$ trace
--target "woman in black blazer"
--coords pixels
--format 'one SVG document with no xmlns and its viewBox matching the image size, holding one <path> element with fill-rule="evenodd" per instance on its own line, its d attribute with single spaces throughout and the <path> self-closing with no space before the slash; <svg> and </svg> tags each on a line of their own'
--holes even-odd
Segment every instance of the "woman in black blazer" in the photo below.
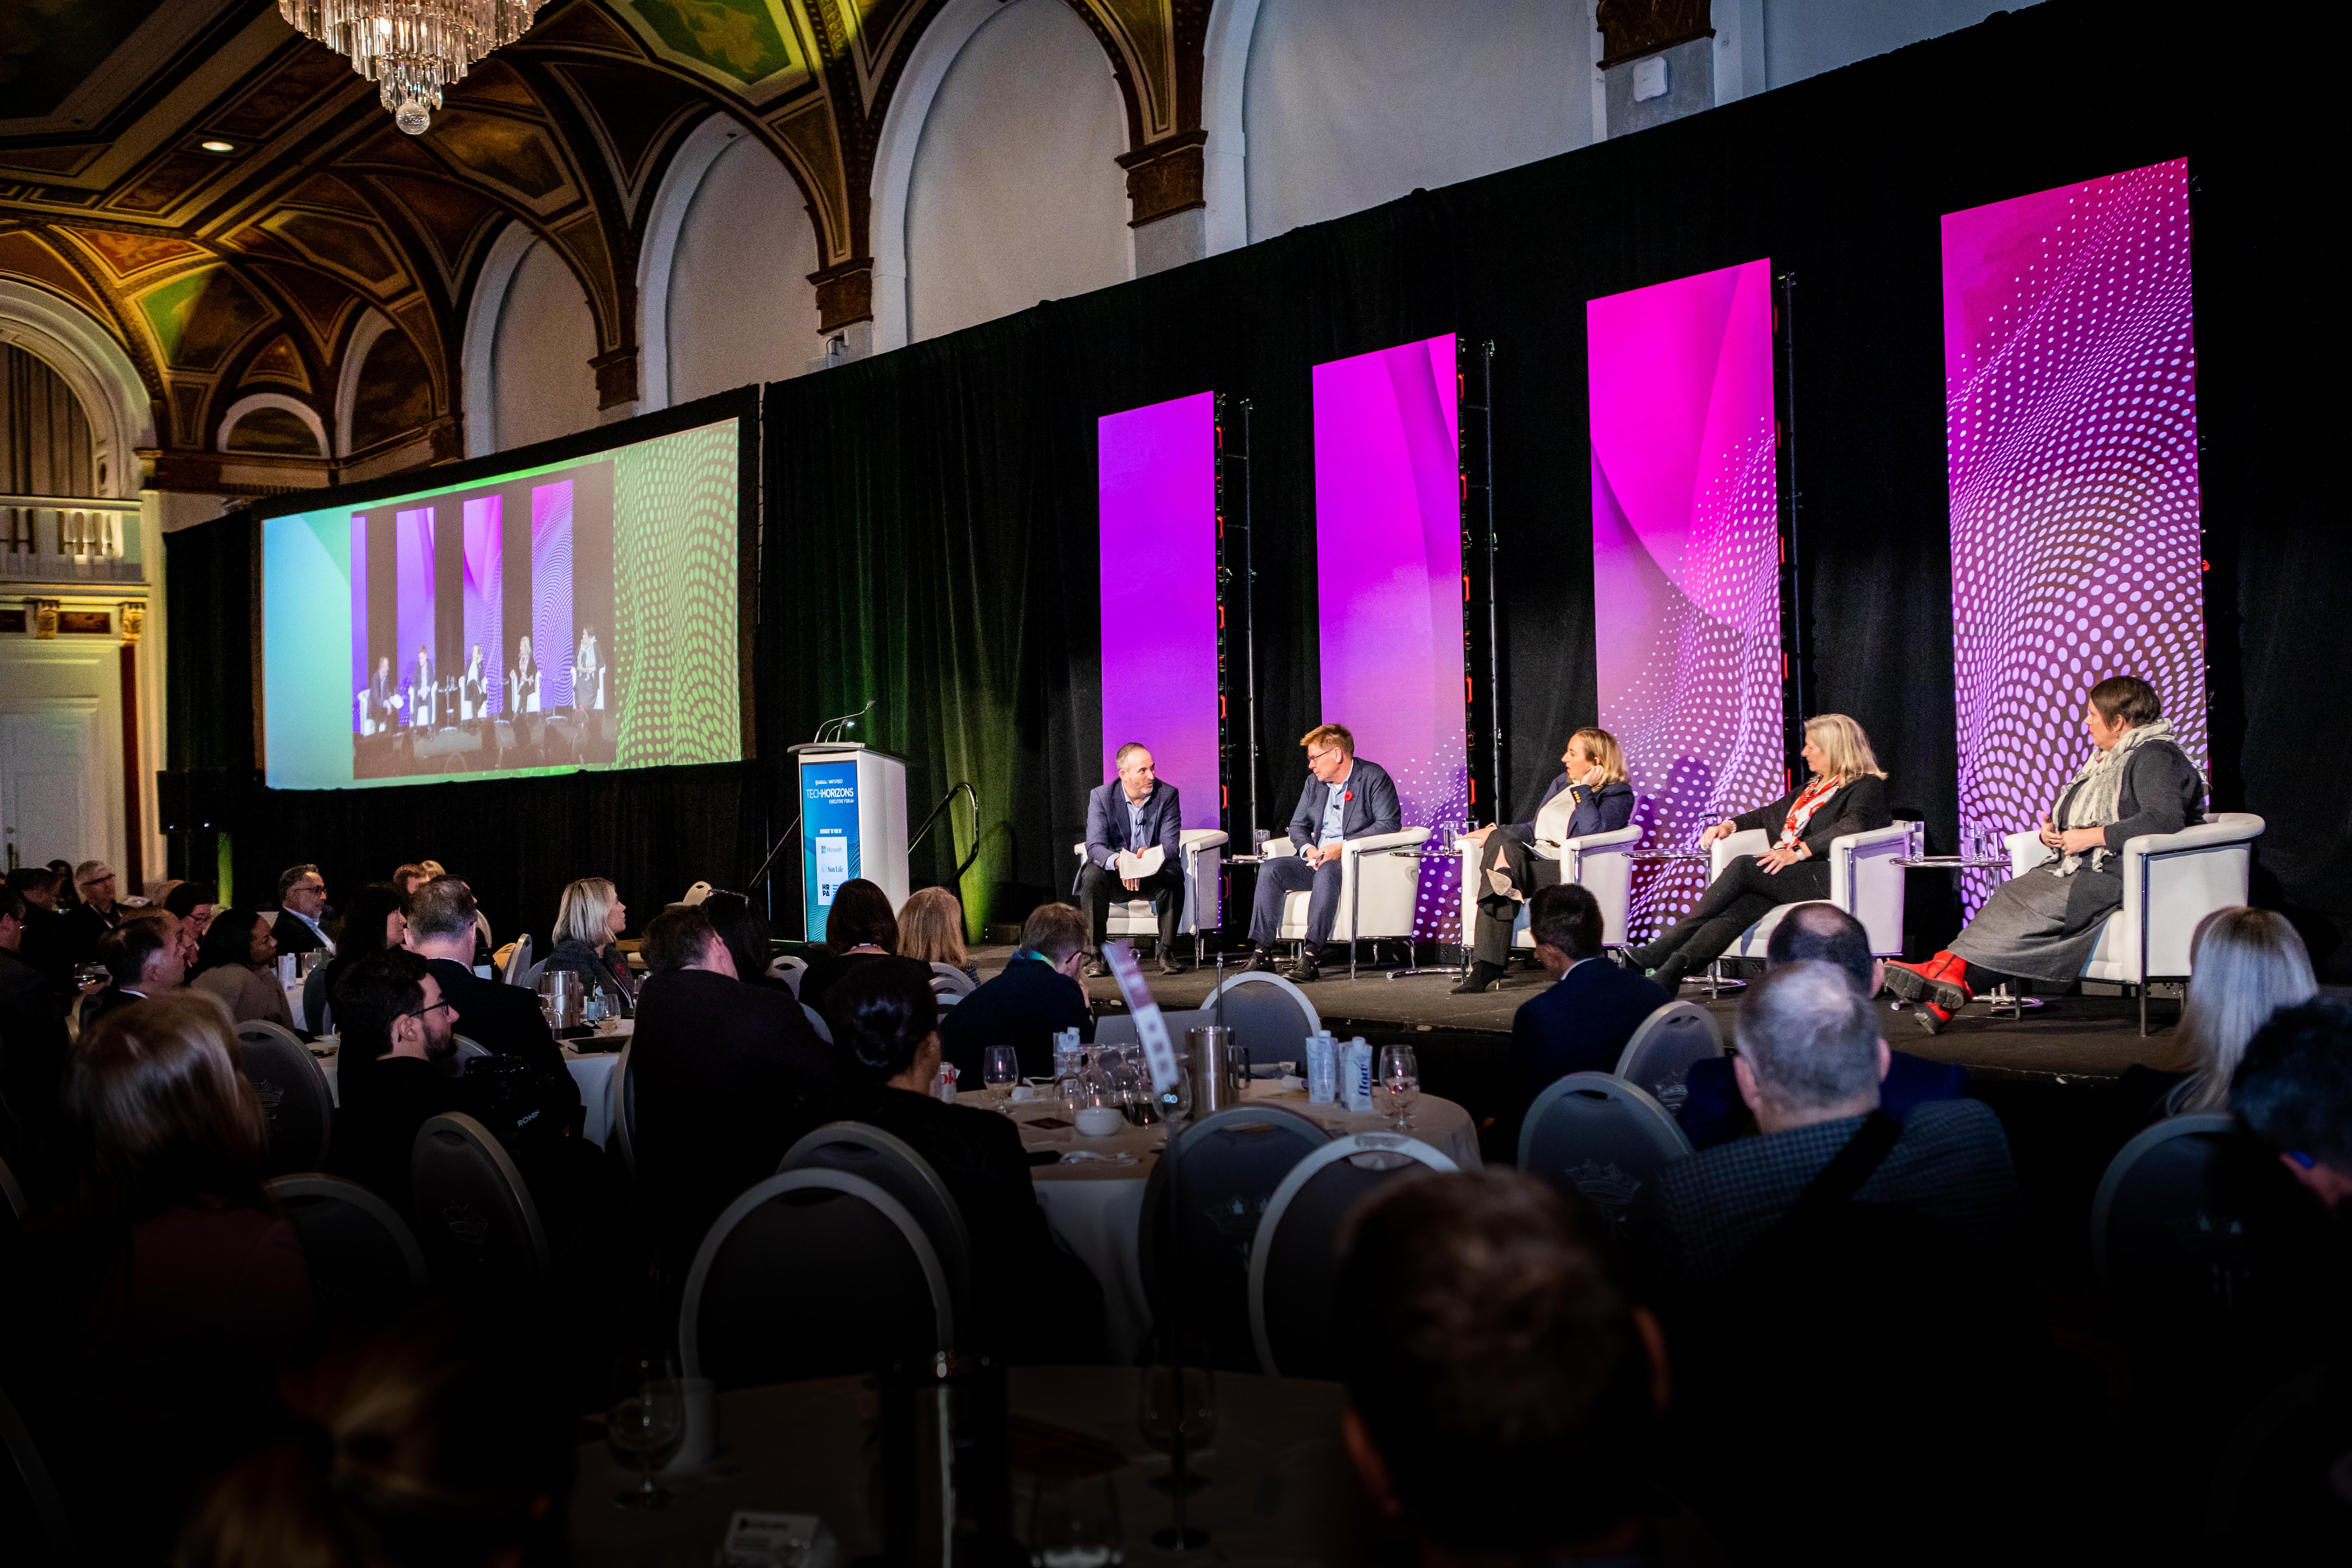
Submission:
<svg viewBox="0 0 2352 1568">
<path fill-rule="evenodd" d="M 1831 889 L 1830 846 L 1838 837 L 1887 826 L 1891 821 L 1883 773 L 1862 727 L 1843 714 L 1824 714 L 1807 721 L 1802 755 L 1813 775 L 1803 788 L 1775 803 L 1711 826 L 1700 837 L 1702 847 L 1737 832 L 1760 828 L 1773 835 L 1773 843 L 1763 854 L 1738 858 L 1710 885 L 1688 916 L 1646 945 L 1627 950 L 1632 962 L 1648 972 L 1672 995 L 1685 976 L 1709 964 L 1759 919 L 1780 904 L 1826 900 Z"/>
</svg>

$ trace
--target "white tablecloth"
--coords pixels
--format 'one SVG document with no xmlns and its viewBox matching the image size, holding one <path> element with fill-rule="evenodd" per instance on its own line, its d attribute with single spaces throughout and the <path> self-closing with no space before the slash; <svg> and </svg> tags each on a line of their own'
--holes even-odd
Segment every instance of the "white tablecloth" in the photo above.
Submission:
<svg viewBox="0 0 2352 1568">
<path fill-rule="evenodd" d="M 1033 1184 L 1053 1230 L 1088 1268 L 1102 1286 L 1106 1303 L 1108 1351 L 1114 1363 L 1132 1362 L 1151 1321 L 1139 1270 L 1139 1231 L 1146 1181 L 1164 1142 L 1164 1127 L 1128 1128 L 1107 1137 L 1087 1138 L 1072 1129 L 1046 1130 L 1030 1125 L 1037 1120 L 1061 1117 L 1059 1101 L 1016 1102 L 1012 1108 L 1027 1149 L 1133 1155 L 1133 1163 L 1069 1163 L 1034 1168 Z M 1466 1110 L 1454 1101 L 1423 1094 L 1412 1107 L 1413 1135 L 1468 1171 L 1482 1168 L 1475 1129 Z M 1280 1091 L 1270 1079 L 1252 1083 L 1247 1100 L 1263 1100 L 1309 1117 L 1337 1136 L 1392 1130 L 1387 1111 L 1351 1114 L 1334 1106 L 1310 1106 L 1303 1090 Z M 984 1090 L 961 1095 L 964 1103 L 987 1105 Z"/>
<path fill-rule="evenodd" d="M 583 1055 L 567 1045 L 564 1049 L 565 1064 L 580 1091 L 584 1109 L 583 1135 L 602 1148 L 609 1133 L 611 1079 L 621 1056 L 618 1050 Z M 319 1061 L 335 1102 L 340 1106 L 339 1057 L 331 1055 Z M 630 1027 L 629 1021 L 622 1020 L 620 1032 L 625 1034 Z"/>
</svg>

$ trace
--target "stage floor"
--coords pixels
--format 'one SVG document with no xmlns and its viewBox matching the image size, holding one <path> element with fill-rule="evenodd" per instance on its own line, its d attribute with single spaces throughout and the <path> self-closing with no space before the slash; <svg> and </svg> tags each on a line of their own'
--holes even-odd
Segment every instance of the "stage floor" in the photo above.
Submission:
<svg viewBox="0 0 2352 1568">
<path fill-rule="evenodd" d="M 2131 1065 L 2168 1066 L 2175 1047 L 2173 1027 L 2179 1004 L 2162 998 L 2150 1003 L 2150 1036 L 2138 1036 L 2138 1004 L 2134 998 L 2073 995 L 2049 998 L 2018 1020 L 1993 1018 L 1980 1006 L 1971 1008 L 1933 1037 L 1917 1025 L 1916 1010 L 1880 1000 L 1887 1042 L 1896 1049 L 1992 1073 L 2065 1081 L 2113 1079 Z M 1517 1008 L 1549 983 L 1539 970 L 1513 969 L 1499 991 L 1467 997 L 1449 994 L 1455 976 L 1449 971 L 1390 980 L 1387 967 L 1362 966 L 1351 982 L 1344 965 L 1324 967 L 1324 978 L 1302 988 L 1328 1024 L 1349 1034 L 1419 1030 L 1507 1037 Z M 1213 963 L 1181 976 L 1161 976 L 1149 957 L 1144 971 L 1156 1000 L 1168 1008 L 1201 1006 L 1216 980 Z M 1739 993 L 1709 1002 L 1698 987 L 1685 984 L 1682 996 L 1715 1012 L 1727 1038 Z M 1003 968 L 1013 949 L 995 946 L 974 952 L 984 975 Z M 1096 1002 L 1119 1007 L 1117 986 L 1107 979 L 1087 983 Z"/>
</svg>

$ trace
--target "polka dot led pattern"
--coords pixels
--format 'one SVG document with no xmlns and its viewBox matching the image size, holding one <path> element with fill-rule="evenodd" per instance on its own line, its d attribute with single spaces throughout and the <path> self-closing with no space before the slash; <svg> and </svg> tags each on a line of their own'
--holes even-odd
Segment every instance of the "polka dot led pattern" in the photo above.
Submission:
<svg viewBox="0 0 2352 1568">
<path fill-rule="evenodd" d="M 2082 721 L 2087 689 L 2110 675 L 2136 674 L 2157 688 L 2183 749 L 2203 768 L 2208 744 L 2202 621 L 2189 216 L 2185 161 L 2177 160 L 1945 216 L 1943 271 L 1960 828 L 1963 847 L 1998 851 L 2000 835 L 2034 826 L 2088 752 Z M 1997 881 L 1971 873 L 1963 901 L 1972 915 Z"/>
</svg>

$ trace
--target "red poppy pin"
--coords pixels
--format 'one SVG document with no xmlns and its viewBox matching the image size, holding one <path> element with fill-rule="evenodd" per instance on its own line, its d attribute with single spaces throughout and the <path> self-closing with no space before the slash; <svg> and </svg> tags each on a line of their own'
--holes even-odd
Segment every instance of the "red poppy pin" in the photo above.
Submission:
<svg viewBox="0 0 2352 1568">
<path fill-rule="evenodd" d="M 1343 803 L 1348 802 L 1351 802 L 1353 798 L 1353 794 L 1351 790 L 1343 792 Z"/>
</svg>

